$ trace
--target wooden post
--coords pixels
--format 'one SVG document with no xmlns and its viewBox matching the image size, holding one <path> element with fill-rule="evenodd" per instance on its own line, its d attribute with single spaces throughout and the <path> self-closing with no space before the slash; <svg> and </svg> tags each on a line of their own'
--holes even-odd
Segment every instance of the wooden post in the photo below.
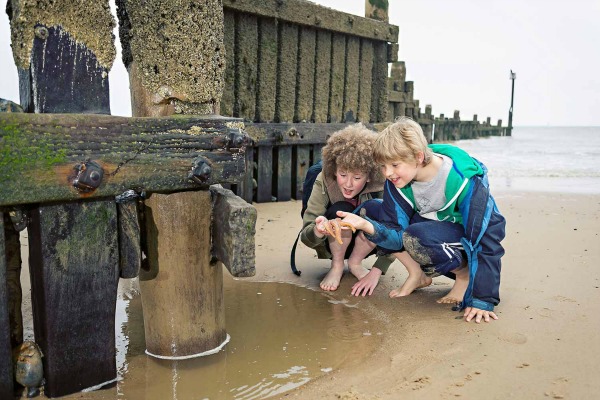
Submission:
<svg viewBox="0 0 600 400">
<path fill-rule="evenodd" d="M 141 241 L 141 235 L 138 208 L 138 195 L 132 190 L 129 191 L 117 197 L 118 232 L 119 252 L 119 269 L 121 278 L 134 278 L 138 276 L 142 260 Z"/>
<path fill-rule="evenodd" d="M 123 59 L 129 73 L 132 99 L 132 116 L 163 116 L 175 114 L 215 114 L 223 92 L 225 62 L 223 33 L 224 29 L 224 17 L 222 3 L 218 0 L 208 0 L 200 3 L 193 1 L 174 2 L 166 0 L 152 0 L 139 3 L 122 0 L 117 0 L 120 34 L 123 51 Z M 190 13 L 194 14 L 194 18 L 190 18 Z"/>
<path fill-rule="evenodd" d="M 116 204 L 111 200 L 96 200 L 51 205 L 40 205 L 31 211 L 29 228 L 30 266 L 35 339 L 40 346 L 44 355 L 45 394 L 49 397 L 57 397 L 76 392 L 86 388 L 114 381 L 116 377 L 115 348 L 115 310 L 119 272 Z"/>
<path fill-rule="evenodd" d="M 388 12 L 389 6 L 388 0 L 365 0 L 365 17 L 375 19 L 380 21 L 389 22 L 389 16 Z"/>
<path fill-rule="evenodd" d="M 146 344 L 146 352 L 153 356 L 163 358 L 188 358 L 219 350 L 228 340 L 225 327 L 223 295 L 222 268 L 210 264 L 212 202 L 209 190 L 168 194 L 153 194 L 144 202 L 147 266 L 140 271 L 140 287 L 142 295 Z"/>
<path fill-rule="evenodd" d="M 108 75 L 116 53 L 112 36 L 114 21 L 108 6 L 108 0 L 95 1 L 85 0 L 75 3 L 65 0 L 54 1 L 52 7 L 28 5 L 26 0 L 10 0 L 7 10 L 11 24 L 12 47 L 19 74 L 19 81 L 21 104 L 26 112 L 47 113 L 91 113 L 110 114 Z M 79 11 L 85 7 L 85 14 Z"/>
<path fill-rule="evenodd" d="M 114 317 L 118 276 L 118 250 L 111 245 L 117 243 L 115 203 L 110 201 L 94 201 L 84 204 L 79 202 L 37 207 L 32 213 L 32 224 L 30 228 L 30 258 L 35 338 L 44 355 L 45 394 L 49 397 L 61 396 L 114 380 L 116 376 L 114 338 Z M 54 1 L 51 8 L 39 3 L 32 6 L 23 0 L 11 0 L 7 9 L 10 19 L 14 58 L 18 68 L 21 104 L 26 112 L 45 113 L 67 113 L 110 114 L 108 74 L 116 53 L 112 33 L 114 22 L 107 0 L 85 0 L 75 3 L 65 0 Z"/>
<path fill-rule="evenodd" d="M 8 291 L 7 280 L 7 266 L 5 250 L 4 219 L 4 213 L 0 212 L 0 398 L 5 399 L 9 399 L 14 397 L 13 388 L 13 368 L 12 361 L 9 316 Z"/>
<path fill-rule="evenodd" d="M 145 201 L 143 229 L 146 257 L 140 273 L 141 288 L 146 336 L 147 353 L 155 357 L 175 359 L 194 357 L 218 352 L 229 341 L 225 329 L 222 271 L 220 263 L 211 264 L 211 222 L 213 215 L 210 191 L 206 190 L 165 194 L 154 193 Z M 210 0 L 199 3 L 193 0 L 174 2 L 167 0 L 151 0 L 141 3 L 117 0 L 126 65 L 129 71 L 132 95 L 132 108 L 134 116 L 146 116 L 181 114 L 216 114 L 223 91 L 225 65 L 224 22 L 223 6 L 221 0 Z M 253 120 L 256 115 L 256 76 L 258 44 L 258 21 L 256 16 L 236 16 L 228 21 L 233 27 L 234 41 L 229 40 L 228 49 L 234 47 L 236 52 L 233 56 L 235 67 L 227 79 L 234 80 L 234 95 L 233 114 Z M 247 43 L 241 54 L 237 47 L 241 43 Z M 215 225 L 229 222 L 215 219 Z M 162 18 L 154 14 L 157 9 L 161 10 Z M 250 221 L 235 221 L 246 225 Z M 195 18 L 189 18 L 190 11 Z"/>
</svg>

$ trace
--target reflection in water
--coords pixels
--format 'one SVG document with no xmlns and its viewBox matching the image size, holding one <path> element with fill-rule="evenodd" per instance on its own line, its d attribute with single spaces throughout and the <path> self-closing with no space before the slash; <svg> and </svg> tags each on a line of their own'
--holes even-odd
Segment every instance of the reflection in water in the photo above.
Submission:
<svg viewBox="0 0 600 400">
<path fill-rule="evenodd" d="M 330 301 L 332 296 L 291 285 L 278 283 L 255 283 L 225 278 L 226 329 L 232 339 L 223 350 L 214 355 L 186 360 L 161 360 L 145 355 L 144 332 L 140 295 L 131 281 L 121 281 L 117 306 L 117 368 L 120 378 L 115 387 L 90 393 L 81 393 L 66 397 L 92 399 L 144 399 L 148 400 L 227 399 L 260 399 L 281 394 L 337 369 L 346 359 L 356 360 L 368 355 L 381 338 L 368 335 L 372 321 L 358 308 L 346 301 Z"/>
</svg>

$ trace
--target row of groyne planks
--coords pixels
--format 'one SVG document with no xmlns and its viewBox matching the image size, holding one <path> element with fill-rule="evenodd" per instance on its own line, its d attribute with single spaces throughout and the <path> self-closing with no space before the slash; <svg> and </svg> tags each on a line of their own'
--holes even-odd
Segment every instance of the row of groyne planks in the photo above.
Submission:
<svg viewBox="0 0 600 400">
<path fill-rule="evenodd" d="M 224 39 L 226 51 L 226 64 L 223 95 L 220 104 L 221 115 L 243 118 L 248 132 L 255 142 L 246 149 L 247 170 L 244 180 L 229 187 L 248 202 L 285 201 L 302 198 L 302 184 L 308 168 L 319 160 L 321 150 L 330 135 L 350 123 L 360 122 L 375 130 L 380 130 L 396 118 L 406 116 L 419 122 L 430 142 L 436 142 L 504 135 L 506 130 L 500 121 L 494 126 L 489 119 L 480 122 L 475 115 L 472 120 L 460 120 L 459 110 L 451 118 L 433 115 L 431 105 L 426 105 L 423 110 L 414 95 L 414 82 L 406 80 L 406 64 L 398 59 L 398 27 L 383 21 L 355 16 L 306 2 L 287 2 L 279 6 L 274 2 L 224 0 Z"/>
</svg>

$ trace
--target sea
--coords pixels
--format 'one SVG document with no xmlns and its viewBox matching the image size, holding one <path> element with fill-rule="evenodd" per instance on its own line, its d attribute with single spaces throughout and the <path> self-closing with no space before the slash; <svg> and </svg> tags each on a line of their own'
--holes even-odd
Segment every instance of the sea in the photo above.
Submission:
<svg viewBox="0 0 600 400">
<path fill-rule="evenodd" d="M 545 127 L 513 127 L 512 136 L 493 137 L 456 141 L 452 143 L 468 152 L 487 166 L 492 193 L 511 191 L 529 191 L 600 194 L 600 127 Z"/>
</svg>

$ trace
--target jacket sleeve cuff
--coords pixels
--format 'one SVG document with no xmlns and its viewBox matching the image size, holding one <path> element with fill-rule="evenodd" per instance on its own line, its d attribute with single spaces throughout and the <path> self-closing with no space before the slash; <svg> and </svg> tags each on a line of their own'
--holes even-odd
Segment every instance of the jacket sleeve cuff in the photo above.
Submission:
<svg viewBox="0 0 600 400">
<path fill-rule="evenodd" d="M 475 298 L 473 298 L 470 304 L 465 305 L 468 307 L 474 307 L 482 310 L 489 311 L 493 311 L 495 306 L 491 303 Z"/>
<path fill-rule="evenodd" d="M 395 257 L 385 255 L 387 256 L 379 256 L 373 266 L 371 267 L 380 269 L 381 271 L 384 276 L 389 267 L 393 262 L 395 259 Z"/>
<path fill-rule="evenodd" d="M 381 242 L 384 238 L 382 234 L 381 233 L 381 225 L 376 221 L 375 221 L 368 217 L 364 216 L 363 218 L 365 219 L 372 224 L 374 229 L 374 233 L 373 234 L 369 234 L 363 231 L 364 234 L 367 239 L 373 243 L 377 244 Z"/>
<path fill-rule="evenodd" d="M 310 229 L 305 229 L 301 236 L 302 236 L 302 242 L 309 247 L 312 248 L 324 242 L 325 238 L 325 236 L 321 238 L 317 237 L 314 231 L 314 225 L 310 225 Z"/>
</svg>

